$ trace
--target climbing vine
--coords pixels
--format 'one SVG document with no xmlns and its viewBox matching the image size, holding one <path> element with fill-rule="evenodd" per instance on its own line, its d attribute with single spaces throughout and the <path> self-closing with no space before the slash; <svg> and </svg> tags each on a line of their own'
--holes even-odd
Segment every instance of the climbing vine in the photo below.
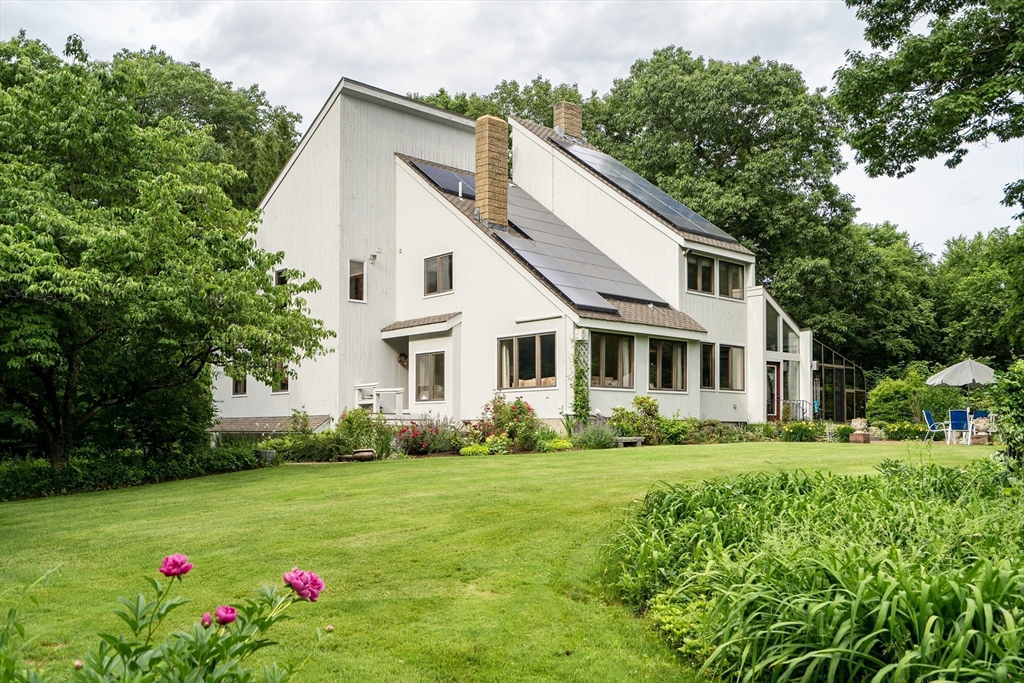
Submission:
<svg viewBox="0 0 1024 683">
<path fill-rule="evenodd" d="M 573 392 L 572 411 L 574 418 L 579 422 L 587 422 L 591 409 L 589 391 L 589 344 L 587 339 L 576 339 L 573 343 L 573 372 L 571 384 Z"/>
</svg>

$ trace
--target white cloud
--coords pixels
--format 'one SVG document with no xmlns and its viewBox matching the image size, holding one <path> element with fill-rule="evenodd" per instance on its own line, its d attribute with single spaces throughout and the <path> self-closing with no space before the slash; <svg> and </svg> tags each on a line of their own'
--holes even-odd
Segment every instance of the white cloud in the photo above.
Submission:
<svg viewBox="0 0 1024 683">
<path fill-rule="evenodd" d="M 140 49 L 154 44 L 181 60 L 198 61 L 218 77 L 243 86 L 258 82 L 275 104 L 284 104 L 310 122 L 341 75 L 398 92 L 430 92 L 440 88 L 487 92 L 501 79 L 530 80 L 539 73 L 555 82 L 577 82 L 583 92 L 608 90 L 614 78 L 626 75 L 633 62 L 670 43 L 711 58 L 744 61 L 755 55 L 796 65 L 811 86 L 828 86 L 847 49 L 863 49 L 862 27 L 844 3 L 830 0 L 692 2 L 244 2 L 66 1 L 33 2 L 0 0 L 0 37 L 9 37 L 21 27 L 60 51 L 68 34 L 79 33 L 92 56 L 105 59 L 121 48 Z M 948 236 L 1009 224 L 1012 211 L 999 205 L 1003 184 L 1024 176 L 1024 146 L 1020 141 L 973 151 L 961 167 L 951 172 L 937 162 L 920 164 L 918 173 L 901 180 L 868 178 L 855 166 L 839 176 L 841 187 L 856 196 L 862 221 L 894 220 L 930 251 L 939 252 Z"/>
</svg>

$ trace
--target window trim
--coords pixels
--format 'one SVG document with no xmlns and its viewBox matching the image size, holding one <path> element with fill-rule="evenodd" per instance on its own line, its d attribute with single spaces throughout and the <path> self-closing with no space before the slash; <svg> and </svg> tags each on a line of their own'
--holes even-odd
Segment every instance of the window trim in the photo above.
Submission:
<svg viewBox="0 0 1024 683">
<path fill-rule="evenodd" d="M 430 357 L 429 361 L 428 376 L 433 378 L 434 374 L 434 357 L 438 355 L 444 357 L 447 352 L 443 349 L 419 352 L 414 355 L 413 388 L 414 386 L 413 398 L 414 402 L 420 404 L 431 403 L 435 404 L 440 403 L 445 403 L 447 399 L 447 363 L 445 364 L 444 373 L 444 384 L 442 387 L 445 396 L 439 399 L 433 397 L 434 393 L 434 385 L 431 381 L 430 388 L 430 392 L 431 398 L 423 400 L 419 399 L 418 387 L 419 375 L 419 366 L 420 358 L 425 356 Z"/>
<path fill-rule="evenodd" d="M 688 342 L 684 340 L 648 337 L 648 354 L 650 354 L 650 344 L 658 344 L 657 358 L 655 372 L 655 376 L 660 383 L 662 359 L 661 344 L 670 344 L 673 348 L 673 362 L 676 357 L 675 346 L 681 347 L 679 357 L 681 365 L 681 382 L 682 388 L 678 389 L 674 388 L 650 387 L 650 359 L 648 363 L 648 392 L 662 392 L 676 394 L 688 393 L 687 359 L 688 349 Z"/>
<path fill-rule="evenodd" d="M 239 380 L 232 378 L 231 397 L 243 397 L 247 396 L 247 374 Z M 239 382 L 241 382 L 242 389 L 240 392 L 236 391 Z"/>
<path fill-rule="evenodd" d="M 590 338 L 591 358 L 589 371 L 590 389 L 618 391 L 636 391 L 636 370 L 635 351 L 636 339 L 634 335 L 611 332 L 592 332 Z M 595 335 L 606 338 L 611 337 L 618 339 L 630 339 L 630 351 L 629 366 L 631 371 L 629 375 L 632 381 L 631 386 L 623 386 L 625 371 L 620 376 L 620 386 L 607 386 L 603 384 L 607 376 L 604 372 L 604 352 L 600 353 L 600 371 L 598 377 L 600 383 L 595 385 L 593 381 L 593 344 Z M 619 368 L 624 371 L 627 366 L 623 361 L 620 353 Z"/>
<path fill-rule="evenodd" d="M 717 259 L 718 285 L 718 295 L 719 297 L 735 301 L 745 301 L 745 276 L 746 274 L 745 265 L 737 262 L 719 258 Z M 740 296 L 734 297 L 729 294 L 722 294 L 722 286 L 721 279 L 723 265 L 736 267 L 740 269 Z"/>
<path fill-rule="evenodd" d="M 290 390 L 290 378 L 286 373 L 280 382 L 272 382 L 271 387 L 270 386 L 272 395 L 277 395 L 288 394 Z M 282 361 L 275 362 L 275 369 L 279 369 L 282 373 L 287 371 L 287 365 Z"/>
<path fill-rule="evenodd" d="M 717 295 L 715 284 L 717 277 L 717 258 L 713 256 L 703 254 L 699 252 L 688 251 L 686 255 L 686 291 L 689 293 L 699 294 L 705 296 L 716 297 Z M 691 289 L 689 285 L 690 261 L 691 255 L 696 259 L 706 259 L 711 261 L 711 291 L 704 291 L 700 289 Z M 701 271 L 698 267 L 698 280 Z"/>
<path fill-rule="evenodd" d="M 718 379 L 716 371 L 718 371 L 717 344 L 710 342 L 701 342 L 700 369 L 700 390 L 715 391 L 718 389 Z M 704 350 L 707 346 L 711 348 L 711 385 L 704 385 Z"/>
<path fill-rule="evenodd" d="M 741 349 L 743 354 L 743 364 L 741 378 L 742 378 L 743 386 L 739 388 L 719 386 L 719 391 L 725 391 L 739 393 L 743 393 L 746 391 L 745 386 L 746 355 L 744 346 L 725 344 L 719 344 L 718 356 L 717 360 L 719 373 L 718 375 L 719 385 L 721 385 L 721 354 L 723 349 Z M 732 353 L 729 354 L 730 372 L 732 361 Z M 732 372 L 727 373 L 731 378 Z"/>
<path fill-rule="evenodd" d="M 454 290 L 454 251 L 448 251 L 429 256 L 423 258 L 423 294 L 424 298 L 439 296 L 452 293 Z M 451 257 L 452 273 L 450 280 L 448 289 L 442 290 L 441 285 L 440 269 L 441 261 L 445 256 Z M 434 292 L 427 292 L 427 263 L 433 260 L 437 261 L 437 282 L 438 290 Z"/>
<path fill-rule="evenodd" d="M 527 391 L 556 389 L 558 385 L 557 379 L 558 375 L 557 364 L 558 351 L 556 330 L 550 330 L 526 334 L 497 337 L 497 391 Z M 518 366 L 519 361 L 518 346 L 518 339 L 533 337 L 536 341 L 535 359 L 538 376 L 538 383 L 543 377 L 541 373 L 542 362 L 541 355 L 541 345 L 540 338 L 552 335 L 555 339 L 555 365 L 554 384 L 519 387 Z M 508 387 L 502 387 L 502 367 L 501 362 L 502 342 L 513 341 L 513 365 L 512 372 L 514 379 L 514 386 Z"/>
<path fill-rule="evenodd" d="M 348 302 L 368 304 L 367 291 L 367 275 L 366 260 L 358 259 L 349 259 L 349 275 L 348 280 L 349 284 L 348 293 L 349 291 Z M 359 263 L 363 265 L 363 270 L 360 276 L 362 279 L 362 287 L 363 299 L 354 299 L 351 297 L 352 289 L 352 264 Z"/>
</svg>

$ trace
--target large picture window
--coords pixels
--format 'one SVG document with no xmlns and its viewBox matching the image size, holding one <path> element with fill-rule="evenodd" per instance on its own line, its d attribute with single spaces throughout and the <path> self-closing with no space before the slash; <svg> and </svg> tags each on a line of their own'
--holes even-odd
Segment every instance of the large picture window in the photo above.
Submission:
<svg viewBox="0 0 1024 683">
<path fill-rule="evenodd" d="M 701 389 L 715 389 L 715 344 L 701 343 L 701 364 L 700 368 L 701 376 Z"/>
<path fill-rule="evenodd" d="M 416 402 L 443 401 L 445 398 L 445 373 L 444 352 L 416 354 Z"/>
<path fill-rule="evenodd" d="M 719 388 L 725 390 L 733 390 L 740 391 L 744 389 L 744 347 L 720 345 L 719 350 L 720 363 Z"/>
<path fill-rule="evenodd" d="M 596 387 L 633 388 L 634 384 L 633 373 L 633 337 L 600 333 L 591 333 L 591 386 Z"/>
<path fill-rule="evenodd" d="M 771 351 L 779 351 L 780 347 L 779 339 L 780 335 L 780 314 L 771 304 L 765 301 L 765 310 L 766 350 Z"/>
<path fill-rule="evenodd" d="M 429 258 L 424 260 L 424 295 L 438 294 L 453 290 L 453 265 L 451 253 Z"/>
<path fill-rule="evenodd" d="M 692 291 L 696 291 L 704 293 L 713 294 L 713 284 L 714 260 L 708 257 L 700 256 L 690 253 L 687 258 L 687 288 Z"/>
<path fill-rule="evenodd" d="M 363 261 L 349 260 L 350 267 L 349 286 L 349 300 L 353 301 L 366 302 L 365 281 L 365 264 Z"/>
<path fill-rule="evenodd" d="M 799 334 L 789 326 L 790 325 L 783 320 L 783 352 L 790 353 L 799 353 Z"/>
<path fill-rule="evenodd" d="M 741 300 L 744 298 L 743 267 L 742 265 L 719 260 L 719 296 Z"/>
<path fill-rule="evenodd" d="M 686 344 L 682 342 L 651 339 L 649 343 L 649 389 L 657 390 L 686 391 Z"/>
<path fill-rule="evenodd" d="M 546 387 L 556 387 L 555 333 L 524 336 L 499 340 L 499 389 Z"/>
</svg>

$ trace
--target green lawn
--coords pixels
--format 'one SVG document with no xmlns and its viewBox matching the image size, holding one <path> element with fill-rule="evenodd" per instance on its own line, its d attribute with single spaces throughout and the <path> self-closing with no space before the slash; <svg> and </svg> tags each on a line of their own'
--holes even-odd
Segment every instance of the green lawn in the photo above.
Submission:
<svg viewBox="0 0 1024 683">
<path fill-rule="evenodd" d="M 991 452 L 985 448 L 902 445 L 791 444 L 772 443 L 630 449 L 538 455 L 431 459 L 332 465 L 290 466 L 124 490 L 0 504 L 0 587 L 32 580 L 54 564 L 62 567 L 27 624 L 51 665 L 65 667 L 96 640 L 96 632 L 120 632 L 111 611 L 118 595 L 138 592 L 166 553 L 185 552 L 196 565 L 183 590 L 195 603 L 180 610 L 177 626 L 218 605 L 243 598 L 257 585 L 279 582 L 281 573 L 295 565 L 319 572 L 328 588 L 318 603 L 295 606 L 295 620 L 281 624 L 275 634 L 282 644 L 267 653 L 281 661 L 300 662 L 314 640 L 314 628 L 334 624 L 334 635 L 301 673 L 302 681 L 682 681 L 695 680 L 655 634 L 623 607 L 607 604 L 598 587 L 598 548 L 621 517 L 621 509 L 657 481 L 686 481 L 759 469 L 826 469 L 846 473 L 865 473 L 884 458 L 930 458 L 948 465 Z"/>
</svg>

